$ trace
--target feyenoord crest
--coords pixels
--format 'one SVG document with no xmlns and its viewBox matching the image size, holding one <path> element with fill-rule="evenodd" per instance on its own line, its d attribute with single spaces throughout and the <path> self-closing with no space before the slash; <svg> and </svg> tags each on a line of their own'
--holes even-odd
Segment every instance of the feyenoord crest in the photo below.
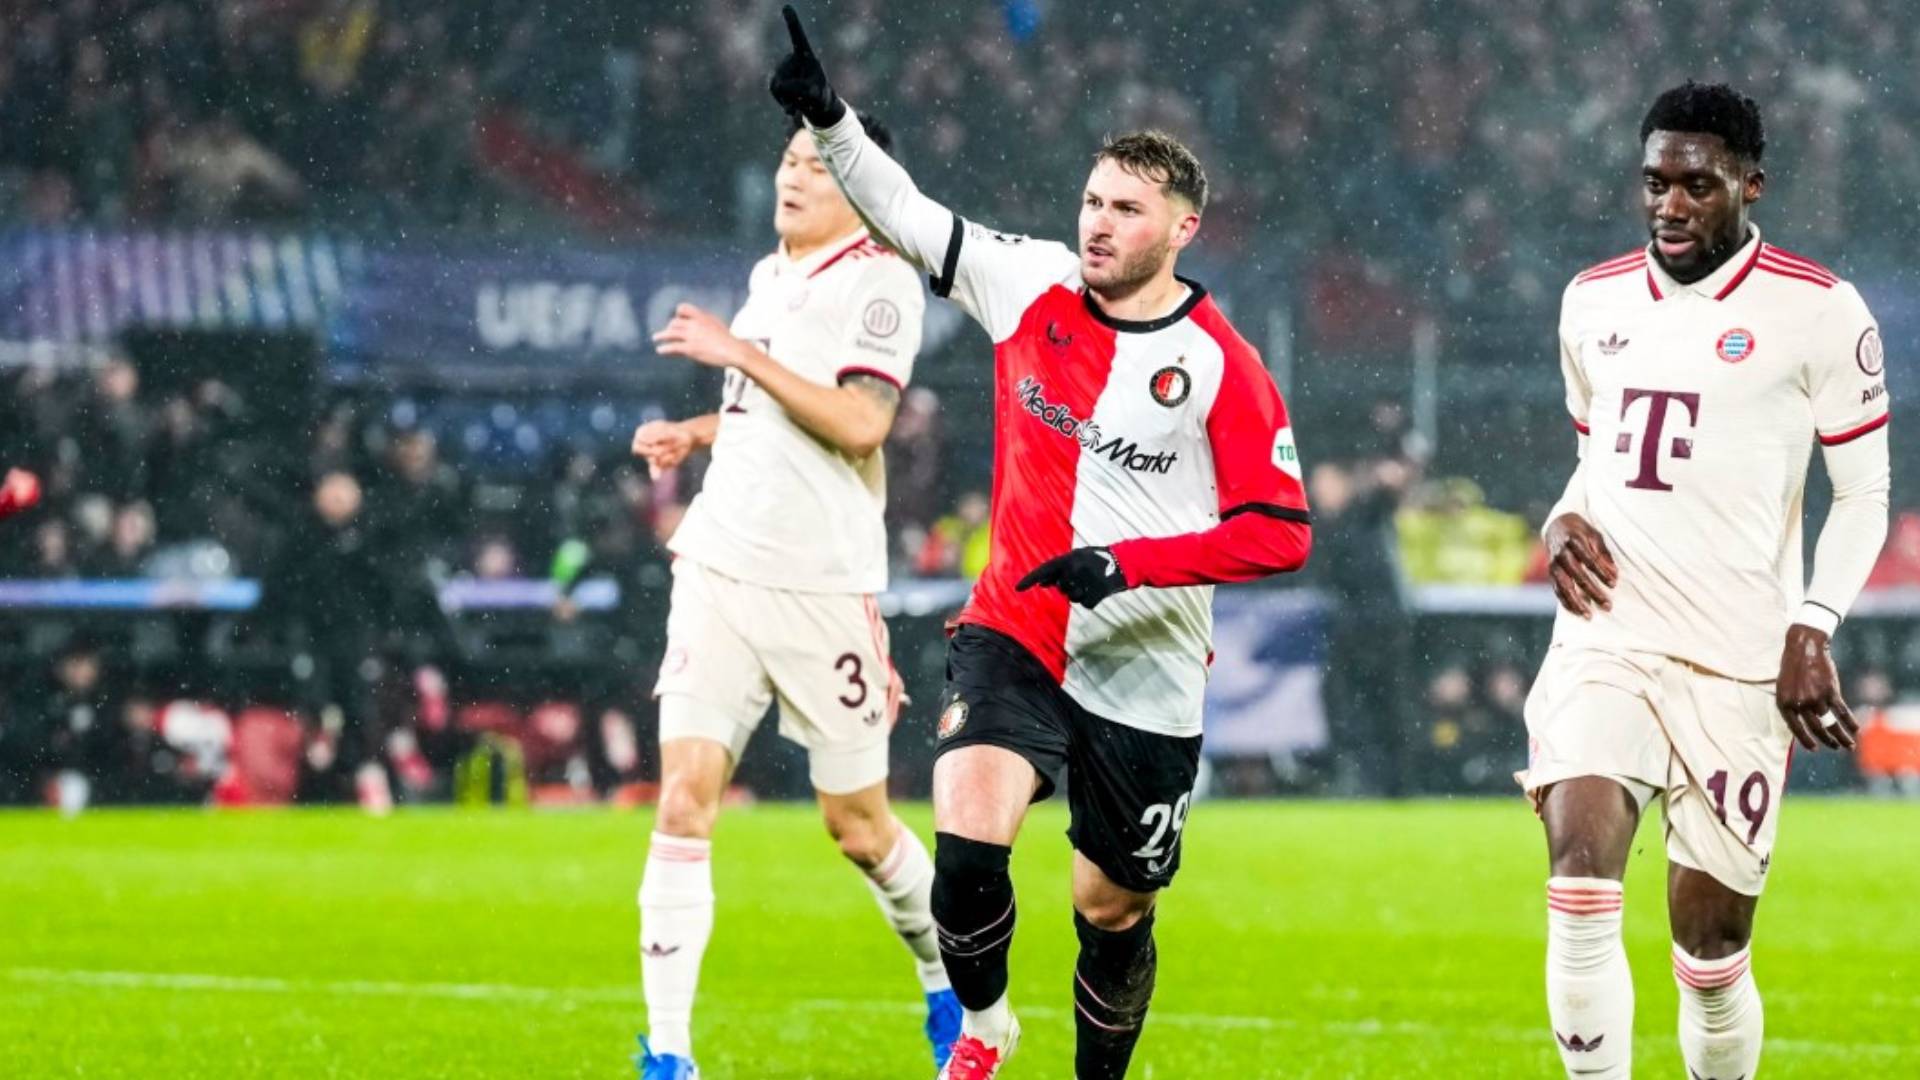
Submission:
<svg viewBox="0 0 1920 1080">
<path fill-rule="evenodd" d="M 1878 377 L 1884 370 L 1884 347 L 1876 328 L 1868 327 L 1858 340 L 1856 350 L 1856 360 L 1863 373 L 1871 377 Z"/>
<path fill-rule="evenodd" d="M 968 708 L 964 700 L 955 698 L 942 713 L 937 724 L 937 738 L 944 739 L 951 737 L 963 727 L 968 715 Z"/>
<path fill-rule="evenodd" d="M 1745 329 L 1738 328 L 1725 331 L 1719 338 L 1716 345 L 1716 351 L 1719 358 L 1728 363 L 1740 363 L 1751 356 L 1755 347 L 1755 341 L 1751 332 Z"/>
<path fill-rule="evenodd" d="M 1173 408 L 1183 403 L 1188 397 L 1191 387 L 1191 377 L 1184 369 L 1176 366 L 1167 366 L 1154 373 L 1150 383 L 1150 391 L 1155 401 L 1164 407 Z"/>
</svg>

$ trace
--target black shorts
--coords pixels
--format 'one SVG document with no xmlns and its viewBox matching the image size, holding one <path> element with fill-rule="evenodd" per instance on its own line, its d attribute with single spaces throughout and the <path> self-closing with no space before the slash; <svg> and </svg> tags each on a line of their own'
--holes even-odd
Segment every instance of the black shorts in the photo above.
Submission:
<svg viewBox="0 0 1920 1080">
<path fill-rule="evenodd" d="M 1116 883 L 1139 893 L 1166 888 L 1179 868 L 1182 836 L 1198 771 L 1202 737 L 1175 737 L 1144 731 L 1100 717 L 1077 704 L 1028 650 L 1004 634 L 971 624 L 961 626 L 948 642 L 946 686 L 935 757 L 966 746 L 987 745 L 1014 751 L 1034 766 L 1041 780 L 1033 801 L 1047 799 L 1065 778 L 1070 815 L 1068 834 L 1073 846 Z"/>
</svg>

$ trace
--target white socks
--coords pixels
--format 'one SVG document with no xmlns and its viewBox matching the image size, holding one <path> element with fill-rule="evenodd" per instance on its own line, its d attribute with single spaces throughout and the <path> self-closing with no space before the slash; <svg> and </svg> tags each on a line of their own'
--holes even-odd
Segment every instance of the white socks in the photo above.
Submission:
<svg viewBox="0 0 1920 1080">
<path fill-rule="evenodd" d="M 644 994 L 648 1010 L 649 1042 L 655 1053 L 692 1057 L 690 1025 L 702 958 L 712 933 L 714 914 L 709 840 L 674 837 L 657 832 L 652 835 L 638 900 L 640 908 L 640 951 Z"/>
<path fill-rule="evenodd" d="M 1569 1077 L 1608 1079 L 1630 1077 L 1634 990 L 1622 939 L 1622 883 L 1606 879 L 1554 877 L 1548 881 L 1549 933 L 1546 976 L 1548 1004 L 1553 1032 Z"/>
<path fill-rule="evenodd" d="M 903 824 L 896 822 L 897 840 L 894 848 L 879 865 L 867 873 L 868 886 L 894 930 L 913 954 L 922 989 L 929 993 L 948 989 L 950 985 L 940 954 L 930 906 L 934 868 L 930 855 L 916 834 Z"/>
<path fill-rule="evenodd" d="M 1703 960 L 1693 958 L 1676 944 L 1672 951 L 1673 968 L 1679 991 L 1679 1041 L 1687 1067 L 1698 1080 L 1741 1080 L 1754 1076 L 1760 1056 L 1764 1028 L 1762 1003 L 1750 967 L 1750 951 L 1747 947 L 1723 959 Z"/>
<path fill-rule="evenodd" d="M 989 1048 L 1003 1049 L 1010 1036 L 1012 1021 L 1009 996 L 1006 992 L 1001 997 L 984 1010 L 976 1011 L 969 1009 L 964 1011 L 962 1028 L 964 1033 L 978 1039 Z"/>
</svg>

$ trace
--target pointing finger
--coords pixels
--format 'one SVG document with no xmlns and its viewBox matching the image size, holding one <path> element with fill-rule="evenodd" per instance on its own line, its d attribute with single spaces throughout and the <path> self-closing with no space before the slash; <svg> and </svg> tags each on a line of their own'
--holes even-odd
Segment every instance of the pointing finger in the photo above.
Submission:
<svg viewBox="0 0 1920 1080">
<path fill-rule="evenodd" d="M 789 30 L 793 51 L 798 57 L 813 57 L 813 52 L 798 15 L 792 5 L 783 5 L 782 12 Z"/>
</svg>

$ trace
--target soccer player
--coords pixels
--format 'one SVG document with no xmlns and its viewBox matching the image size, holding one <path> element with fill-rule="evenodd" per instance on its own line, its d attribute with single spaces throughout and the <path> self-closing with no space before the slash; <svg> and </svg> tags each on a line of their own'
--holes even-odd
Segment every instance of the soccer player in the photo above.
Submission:
<svg viewBox="0 0 1920 1080">
<path fill-rule="evenodd" d="M 993 552 L 952 636 L 934 779 L 936 830 L 934 913 L 946 966 L 967 1015 L 943 1078 L 981 1080 L 997 1075 L 1020 1035 L 1007 999 L 1008 953 L 1017 915 L 1008 857 L 1029 805 L 1070 777 L 1073 906 L 1080 949 L 1074 977 L 1078 1080 L 1114 1080 L 1125 1075 L 1155 982 L 1154 900 L 1176 875 L 1200 752 L 1201 708 L 1210 652 L 1212 584 L 1251 580 L 1302 566 L 1309 550 L 1308 514 L 1287 410 L 1255 350 L 1235 332 L 1201 284 L 1174 276 L 1177 255 L 1195 237 L 1206 202 L 1206 180 L 1194 155 L 1167 135 L 1149 131 L 1116 138 L 1099 150 L 1080 201 L 1078 254 L 1063 244 L 989 232 L 925 197 L 832 89 L 791 7 L 785 9 L 793 48 L 772 76 L 772 95 L 816 132 L 823 157 L 858 211 L 893 248 L 932 275 L 934 289 L 977 319 L 995 342 Z"/>
<path fill-rule="evenodd" d="M 1697 1080 L 1751 1080 L 1760 1057 L 1763 1022 L 1748 945 L 1779 822 L 1792 748 L 1851 748 L 1855 733 L 1829 651 L 1830 638 L 1864 583 L 1886 536 L 1889 480 L 1887 389 L 1878 327 L 1856 290 L 1819 264 L 1765 242 L 1749 216 L 1765 189 L 1763 124 L 1755 102 L 1724 85 L 1688 84 L 1659 95 L 1641 125 L 1643 203 L 1651 243 L 1578 274 L 1565 291 L 1558 334 L 1568 402 L 1581 459 L 1544 532 L 1559 609 L 1552 643 L 1526 706 L 1531 760 L 1519 778 L 1543 817 L 1549 850 L 1547 992 L 1551 1026 L 1569 1077 L 1629 1076 L 1634 993 L 1621 937 L 1623 872 L 1642 811 L 1655 796 L 1664 798 L 1673 971 L 1680 990 L 1679 1041 L 1686 1066 Z M 1801 518 L 1810 450 L 1817 441 L 1834 491 L 1803 600 Z"/>
<path fill-rule="evenodd" d="M 657 685 L 663 777 L 659 808 L 640 891 L 642 972 L 650 1028 L 640 1063 L 645 1080 L 673 1080 L 694 1075 L 690 1022 L 702 957 L 712 929 L 711 836 L 726 784 L 750 736 L 777 699 L 781 734 L 808 749 L 810 774 L 829 832 L 866 879 L 894 929 L 912 952 L 928 1008 L 926 1030 L 938 1066 L 958 1032 L 960 1011 L 941 964 L 929 906 L 933 867 L 924 844 L 895 818 L 888 803 L 889 739 L 902 696 L 874 595 L 886 587 L 888 547 L 883 521 L 884 473 L 881 451 L 919 347 L 925 301 L 917 273 L 869 234 L 826 172 L 811 134 L 795 125 L 776 172 L 774 223 L 781 244 L 752 270 L 748 300 L 730 326 L 685 303 L 656 337 L 658 352 L 726 370 L 720 412 L 680 422 L 653 421 L 636 429 L 632 449 L 657 472 L 678 465 L 695 447 L 713 447 L 704 485 L 668 544 L 676 558 L 664 657 Z"/>
</svg>

